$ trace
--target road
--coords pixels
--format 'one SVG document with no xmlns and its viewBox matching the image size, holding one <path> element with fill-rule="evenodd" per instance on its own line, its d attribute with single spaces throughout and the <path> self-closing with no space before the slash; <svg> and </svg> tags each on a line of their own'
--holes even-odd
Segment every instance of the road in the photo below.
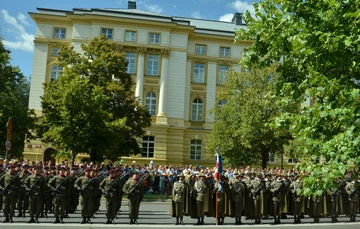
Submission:
<svg viewBox="0 0 360 229">
<path fill-rule="evenodd" d="M 139 219 L 138 221 L 139 225 L 128 225 L 129 221 L 127 213 L 128 209 L 126 201 L 123 201 L 121 214 L 115 221 L 117 225 L 105 225 L 106 218 L 105 213 L 105 206 L 103 202 L 99 213 L 92 220 L 93 224 L 78 224 L 81 220 L 81 216 L 79 213 L 70 215 L 70 218 L 64 219 L 65 224 L 52 224 L 54 217 L 51 213 L 48 218 L 39 218 L 40 224 L 26 224 L 30 217 L 24 218 L 14 218 L 15 223 L 9 224 L 0 224 L 2 229 L 15 229 L 19 228 L 36 229 L 44 229 L 48 228 L 55 229 L 60 228 L 62 229 L 75 227 L 92 229 L 112 227 L 151 228 L 168 228 L 173 227 L 186 229 L 195 227 L 208 228 L 212 227 L 221 228 L 231 228 L 235 227 L 239 228 L 250 228 L 254 229 L 267 227 L 276 228 L 286 228 L 291 227 L 292 229 L 317 228 L 332 229 L 345 227 L 348 229 L 356 229 L 360 228 L 360 222 L 355 223 L 349 223 L 349 218 L 344 216 L 339 218 L 340 223 L 332 224 L 330 218 L 323 218 L 321 224 L 316 224 L 310 223 L 314 220 L 310 218 L 303 219 L 304 224 L 293 224 L 293 219 L 290 215 L 289 219 L 283 220 L 281 225 L 273 225 L 273 220 L 263 220 L 263 225 L 254 225 L 252 220 L 243 220 L 243 226 L 234 225 L 234 218 L 225 218 L 226 225 L 216 226 L 214 218 L 205 218 L 205 226 L 193 226 L 197 219 L 192 219 L 188 217 L 184 217 L 185 226 L 175 226 L 173 218 L 169 216 L 169 202 L 142 202 L 140 209 L 141 209 Z M 1 214 L 0 221 L 4 219 L 2 212 Z M 356 219 L 360 221 L 360 216 Z"/>
</svg>

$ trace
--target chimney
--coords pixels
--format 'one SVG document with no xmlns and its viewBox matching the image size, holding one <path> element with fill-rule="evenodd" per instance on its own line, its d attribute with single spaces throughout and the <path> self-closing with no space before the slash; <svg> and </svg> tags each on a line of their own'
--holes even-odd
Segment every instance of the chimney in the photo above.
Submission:
<svg viewBox="0 0 360 229">
<path fill-rule="evenodd" d="M 232 23 L 236 25 L 241 25 L 243 24 L 242 20 L 243 14 L 241 13 L 235 13 L 235 14 L 232 20 Z"/>
<path fill-rule="evenodd" d="M 136 9 L 136 1 L 128 1 L 128 9 Z"/>
</svg>

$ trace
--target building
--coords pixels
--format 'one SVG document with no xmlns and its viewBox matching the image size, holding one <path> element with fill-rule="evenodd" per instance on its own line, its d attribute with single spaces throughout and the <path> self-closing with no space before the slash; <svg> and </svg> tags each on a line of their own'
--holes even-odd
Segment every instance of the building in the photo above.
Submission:
<svg viewBox="0 0 360 229">
<path fill-rule="evenodd" d="M 206 151 L 204 140 L 206 135 L 212 130 L 214 118 L 209 113 L 215 102 L 216 91 L 220 88 L 226 72 L 231 67 L 237 70 L 242 54 L 251 43 L 245 43 L 234 44 L 234 30 L 247 27 L 243 24 L 242 14 L 236 13 L 232 22 L 226 22 L 161 15 L 137 9 L 135 2 L 129 1 L 128 9 L 93 9 L 75 8 L 71 11 L 39 8 L 37 13 L 30 13 L 31 18 L 36 22 L 36 33 L 34 43 L 34 53 L 29 106 L 41 115 L 41 97 L 43 93 L 43 82 L 48 82 L 57 78 L 62 72 L 62 68 L 54 63 L 61 43 L 71 43 L 77 51 L 81 51 L 80 45 L 87 42 L 94 37 L 104 34 L 111 40 L 120 43 L 129 63 L 128 73 L 132 75 L 136 83 L 135 95 L 140 99 L 140 103 L 147 106 L 152 116 L 152 126 L 147 129 L 142 141 L 143 151 L 142 155 L 132 155 L 128 160 L 136 160 L 138 164 L 144 164 L 152 160 L 157 164 L 214 164 L 215 156 Z M 52 149 L 50 145 L 35 141 L 27 144 L 24 154 L 26 158 L 47 160 Z"/>
</svg>

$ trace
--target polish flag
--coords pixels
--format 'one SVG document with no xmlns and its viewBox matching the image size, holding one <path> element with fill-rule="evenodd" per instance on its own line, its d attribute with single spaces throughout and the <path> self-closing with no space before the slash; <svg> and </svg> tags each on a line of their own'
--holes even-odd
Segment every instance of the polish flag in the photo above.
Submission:
<svg viewBox="0 0 360 229">
<path fill-rule="evenodd" d="M 220 154 L 215 155 L 217 156 L 216 165 L 215 173 L 214 177 L 218 179 L 219 181 L 220 179 L 220 173 L 222 173 L 222 158 Z"/>
</svg>

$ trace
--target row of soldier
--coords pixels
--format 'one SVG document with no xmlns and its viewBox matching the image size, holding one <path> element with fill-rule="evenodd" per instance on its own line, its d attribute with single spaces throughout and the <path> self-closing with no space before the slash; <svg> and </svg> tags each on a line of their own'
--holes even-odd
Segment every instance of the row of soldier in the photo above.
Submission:
<svg viewBox="0 0 360 229">
<path fill-rule="evenodd" d="M 204 216 L 213 217 L 217 216 L 218 224 L 224 224 L 225 217 L 235 217 L 235 225 L 243 224 L 241 220 L 242 216 L 249 218 L 255 219 L 255 224 L 260 224 L 262 219 L 269 219 L 272 215 L 274 219 L 274 224 L 281 224 L 281 219 L 287 218 L 287 215 L 294 215 L 294 223 L 301 223 L 301 219 L 306 215 L 314 218 L 314 223 L 320 223 L 320 217 L 330 217 L 333 223 L 338 222 L 338 216 L 344 214 L 349 216 L 351 222 L 355 222 L 356 213 L 359 212 L 359 192 L 360 176 L 348 177 L 338 181 L 338 187 L 330 190 L 320 196 L 304 197 L 300 195 L 302 187 L 302 176 L 293 174 L 287 175 L 279 174 L 274 174 L 250 173 L 246 174 L 240 173 L 235 174 L 234 178 L 228 179 L 223 174 L 220 179 L 213 182 L 207 182 L 213 178 L 201 173 L 196 177 L 179 175 L 180 180 L 173 185 L 172 202 L 170 213 L 173 217 L 176 217 L 176 225 L 183 224 L 183 215 L 198 219 L 196 225 L 204 225 Z M 217 200 L 218 208 L 215 208 Z M 213 210 L 218 209 L 217 213 Z"/>
<path fill-rule="evenodd" d="M 274 223 L 281 223 L 280 219 L 290 214 L 294 214 L 294 223 L 300 223 L 302 218 L 305 214 L 314 217 L 314 222 L 319 222 L 320 216 L 331 216 L 334 223 L 339 214 L 346 214 L 350 216 L 351 221 L 355 221 L 355 216 L 359 208 L 359 194 L 357 189 L 360 179 L 355 178 L 339 181 L 339 187 L 334 190 L 330 190 L 323 196 L 311 198 L 305 198 L 298 194 L 302 187 L 301 177 L 297 176 L 277 174 L 247 173 L 236 173 L 234 178 L 222 176 L 220 180 L 214 180 L 212 174 L 204 174 L 200 172 L 196 177 L 185 171 L 178 176 L 179 181 L 173 184 L 173 197 L 171 215 L 176 217 L 176 224 L 183 224 L 183 214 L 197 219 L 197 225 L 204 224 L 204 215 L 215 217 L 214 207 L 216 199 L 218 199 L 218 205 L 219 224 L 223 224 L 225 217 L 235 217 L 235 224 L 241 224 L 241 217 L 253 218 L 257 224 L 261 222 L 261 218 L 268 218 L 274 215 Z M 75 168 L 70 171 L 64 167 L 60 167 L 56 170 L 52 170 L 48 167 L 35 166 L 30 173 L 26 164 L 22 168 L 10 166 L 8 172 L 0 175 L 0 187 L 4 208 L 5 222 L 12 222 L 16 208 L 19 212 L 18 217 L 25 216 L 27 208 L 30 213 L 29 223 L 38 222 L 39 217 L 47 217 L 47 213 L 53 211 L 55 218 L 54 223 L 62 223 L 69 213 L 74 213 L 80 201 L 82 219 L 81 223 L 91 223 L 91 219 L 100 206 L 100 200 L 103 195 L 106 199 L 106 208 L 107 224 L 114 223 L 114 219 L 119 211 L 123 194 L 128 194 L 130 224 L 136 224 L 139 212 L 139 207 L 144 195 L 143 180 L 150 174 L 148 173 L 140 178 L 138 172 L 131 175 L 125 172 L 120 168 L 107 171 L 96 169 L 87 169 Z M 218 192 L 218 198 L 214 196 Z M 129 176 L 132 178 L 126 181 Z"/>
<path fill-rule="evenodd" d="M 123 194 L 127 194 L 129 201 L 129 212 L 130 224 L 137 224 L 140 203 L 144 196 L 144 191 L 142 183 L 146 176 L 139 179 L 139 173 L 131 174 L 131 178 L 127 179 L 130 175 L 119 168 L 114 168 L 109 171 L 101 172 L 97 169 L 86 168 L 86 169 L 75 168 L 70 171 L 65 167 L 60 167 L 56 170 L 49 171 L 50 167 L 33 166 L 29 172 L 28 165 L 25 164 L 21 170 L 12 165 L 8 166 L 8 170 L 4 172 L 0 175 L 0 195 L 3 207 L 3 211 L 5 218 L 2 223 L 12 223 L 17 208 L 18 212 L 17 217 L 24 217 L 28 209 L 30 216 L 28 223 L 39 223 L 39 217 L 47 217 L 47 213 L 53 213 L 55 217 L 54 223 L 64 223 L 64 218 L 67 218 L 69 213 L 74 213 L 80 201 L 82 219 L 81 223 L 92 223 L 91 219 L 99 209 L 102 195 L 106 198 L 106 215 L 107 219 L 106 224 L 115 223 L 114 219 L 117 215 L 120 209 Z"/>
</svg>

